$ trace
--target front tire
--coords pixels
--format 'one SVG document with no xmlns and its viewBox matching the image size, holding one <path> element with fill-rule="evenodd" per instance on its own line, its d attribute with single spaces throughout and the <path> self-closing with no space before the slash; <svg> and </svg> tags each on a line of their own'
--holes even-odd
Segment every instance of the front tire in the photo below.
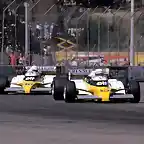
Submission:
<svg viewBox="0 0 144 144">
<path fill-rule="evenodd" d="M 64 88 L 68 80 L 66 78 L 56 77 L 55 77 L 52 84 L 52 93 L 54 100 L 65 100 L 63 98 Z"/>
<path fill-rule="evenodd" d="M 133 94 L 134 98 L 134 99 L 129 102 L 133 103 L 139 103 L 140 101 L 140 97 L 141 99 L 140 94 L 140 86 L 139 82 L 135 81 L 130 81 L 129 84 L 129 88 L 130 92 L 129 93 Z"/>
<path fill-rule="evenodd" d="M 64 90 L 64 98 L 65 102 L 70 103 L 76 102 L 75 101 L 77 94 L 75 83 L 73 81 L 69 81 L 65 87 Z"/>
<path fill-rule="evenodd" d="M 9 83 L 7 78 L 5 77 L 0 77 L 0 94 L 5 94 L 5 91 L 4 91 L 6 87 L 7 87 Z"/>
</svg>

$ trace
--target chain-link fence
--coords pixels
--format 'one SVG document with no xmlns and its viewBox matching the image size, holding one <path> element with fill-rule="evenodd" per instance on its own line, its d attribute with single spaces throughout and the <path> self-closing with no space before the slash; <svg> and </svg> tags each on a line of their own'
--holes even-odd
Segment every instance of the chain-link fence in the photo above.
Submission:
<svg viewBox="0 0 144 144">
<path fill-rule="evenodd" d="M 29 64 L 34 63 L 38 65 L 53 65 L 57 63 L 64 63 L 72 65 L 86 65 L 97 64 L 101 65 L 106 64 L 120 64 L 118 65 L 128 64 L 129 59 L 130 35 L 130 20 L 131 18 L 130 13 L 130 9 L 124 10 L 121 7 L 116 10 L 108 8 L 102 8 L 96 7 L 95 9 L 91 8 L 87 9 L 79 6 L 67 7 L 69 6 L 59 6 L 51 3 L 48 9 L 44 10 L 43 9 L 43 13 L 33 13 L 29 19 L 30 39 L 30 44 L 29 46 L 31 58 Z M 143 22 L 144 14 L 142 9 L 136 9 L 134 14 L 135 18 L 135 64 L 143 64 L 144 60 L 144 55 L 143 48 L 144 44 L 143 39 Z M 17 39 L 23 36 L 17 34 Z M 17 32 L 22 29 L 17 27 Z M 24 42 L 23 45 L 24 48 Z"/>
<path fill-rule="evenodd" d="M 120 8 L 116 10 L 112 10 L 108 8 L 104 9 L 94 8 L 96 9 L 87 9 L 82 13 L 81 17 L 71 18 L 71 22 L 69 22 L 69 26 L 67 27 L 71 27 L 71 32 L 72 30 L 71 36 L 75 31 L 76 39 L 76 45 L 75 50 L 76 58 L 83 57 L 87 57 L 88 61 L 89 65 L 92 62 L 99 62 L 99 55 L 104 58 L 107 62 L 114 62 L 123 63 L 128 62 L 129 53 L 130 41 L 130 20 L 131 18 L 129 9 L 124 11 L 120 9 Z M 136 9 L 134 14 L 135 18 L 135 63 L 138 64 L 142 64 L 144 60 L 143 55 L 143 27 L 142 29 L 143 21 L 143 11 L 139 9 Z"/>
</svg>

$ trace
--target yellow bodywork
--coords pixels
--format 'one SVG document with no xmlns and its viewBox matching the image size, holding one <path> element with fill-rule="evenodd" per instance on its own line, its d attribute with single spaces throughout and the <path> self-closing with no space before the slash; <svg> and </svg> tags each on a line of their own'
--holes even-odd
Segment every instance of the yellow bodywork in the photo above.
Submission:
<svg viewBox="0 0 144 144">
<path fill-rule="evenodd" d="M 30 94 L 31 90 L 32 89 L 33 89 L 40 86 L 42 84 L 40 82 L 34 81 L 27 81 L 23 80 L 22 82 L 15 84 L 21 86 L 24 90 L 25 95 L 26 94 Z"/>
<path fill-rule="evenodd" d="M 111 93 L 111 89 L 107 86 L 100 87 L 91 85 L 86 82 L 85 82 L 87 89 L 90 93 L 93 93 L 91 94 L 99 97 L 102 98 L 102 101 L 106 101 L 104 102 L 109 101 L 110 93 Z"/>
</svg>

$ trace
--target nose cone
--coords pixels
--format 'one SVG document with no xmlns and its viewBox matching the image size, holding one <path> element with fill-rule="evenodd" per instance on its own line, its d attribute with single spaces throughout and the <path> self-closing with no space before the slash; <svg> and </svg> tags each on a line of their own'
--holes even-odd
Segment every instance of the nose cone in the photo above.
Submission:
<svg viewBox="0 0 144 144">
<path fill-rule="evenodd" d="M 32 82 L 23 82 L 22 86 L 24 90 L 24 91 L 26 94 L 30 94 L 31 90 L 33 87 L 34 83 Z"/>
<path fill-rule="evenodd" d="M 31 92 L 32 86 L 32 85 L 29 86 L 23 85 L 24 92 L 27 94 L 29 94 Z"/>
<path fill-rule="evenodd" d="M 98 96 L 102 98 L 102 101 L 106 101 L 104 102 L 109 101 L 110 93 L 110 89 L 107 87 L 98 87 L 100 88 L 95 88 L 97 89 L 93 90 L 94 95 Z"/>
</svg>

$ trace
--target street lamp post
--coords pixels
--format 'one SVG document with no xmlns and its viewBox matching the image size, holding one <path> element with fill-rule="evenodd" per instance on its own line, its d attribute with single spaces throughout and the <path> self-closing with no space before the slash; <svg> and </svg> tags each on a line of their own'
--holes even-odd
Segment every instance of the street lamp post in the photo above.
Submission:
<svg viewBox="0 0 144 144">
<path fill-rule="evenodd" d="M 26 1 L 24 4 L 25 10 L 25 59 L 28 55 L 29 51 L 29 40 L 28 27 L 28 9 L 29 5 Z"/>
<path fill-rule="evenodd" d="M 25 12 L 25 57 L 27 57 L 29 52 L 29 32 L 28 23 L 28 19 L 29 11 L 30 13 L 33 9 L 41 0 L 39 0 L 30 8 L 28 8 L 29 6 L 28 2 L 24 2 Z M 48 15 L 47 14 L 56 4 L 52 5 L 44 14 L 44 15 Z"/>
<path fill-rule="evenodd" d="M 14 0 L 3 10 L 2 26 L 2 40 L 1 53 L 1 62 L 0 63 L 3 64 L 4 63 L 3 59 L 4 61 L 4 54 L 3 56 L 4 52 L 4 34 L 5 30 L 4 32 L 5 19 L 5 13 L 8 8 L 16 1 Z"/>
<path fill-rule="evenodd" d="M 88 66 L 89 64 L 89 60 L 90 46 L 90 18 L 89 13 L 90 9 L 88 9 L 87 16 L 87 41 L 88 55 Z"/>
<path fill-rule="evenodd" d="M 134 0 L 131 0 L 131 16 L 130 29 L 130 54 L 129 55 L 130 65 L 133 66 L 135 65 L 135 58 L 134 45 Z"/>
</svg>

